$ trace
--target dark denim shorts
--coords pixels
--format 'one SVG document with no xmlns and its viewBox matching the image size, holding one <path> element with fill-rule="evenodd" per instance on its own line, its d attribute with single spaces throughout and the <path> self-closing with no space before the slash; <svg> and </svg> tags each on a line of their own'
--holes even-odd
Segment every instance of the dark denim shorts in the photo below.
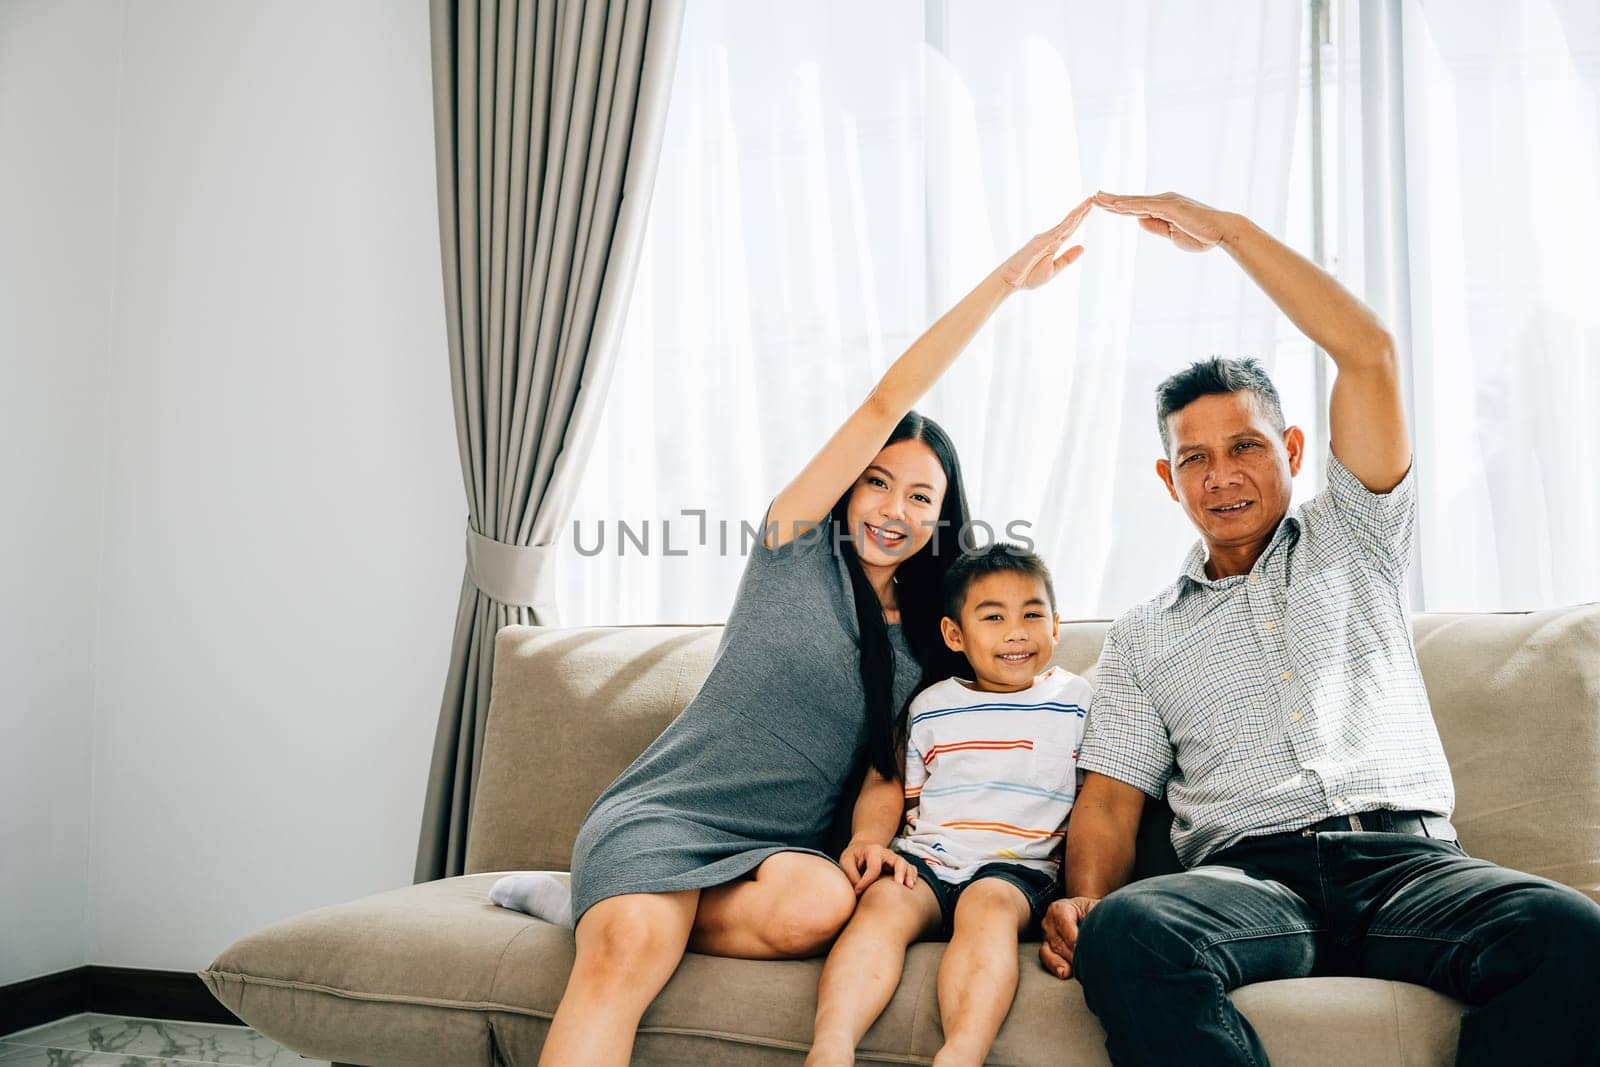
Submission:
<svg viewBox="0 0 1600 1067">
<path fill-rule="evenodd" d="M 1056 879 L 1045 873 L 1020 864 L 997 862 L 982 865 L 972 877 L 963 883 L 953 884 L 941 880 L 934 872 L 933 867 L 920 857 L 896 851 L 916 868 L 919 878 L 927 882 L 939 905 L 941 916 L 941 935 L 947 939 L 952 933 L 956 906 L 961 893 L 981 879 L 998 878 L 1015 886 L 1023 893 L 1031 913 L 1030 926 L 1037 926 L 1051 903 L 1061 896 Z"/>
</svg>

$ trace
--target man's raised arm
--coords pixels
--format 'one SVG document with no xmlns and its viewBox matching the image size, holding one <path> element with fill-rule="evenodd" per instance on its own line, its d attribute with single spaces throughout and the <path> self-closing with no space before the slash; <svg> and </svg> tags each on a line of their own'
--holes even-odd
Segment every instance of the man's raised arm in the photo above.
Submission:
<svg viewBox="0 0 1600 1067">
<path fill-rule="evenodd" d="M 1306 336 L 1328 353 L 1338 368 L 1330 403 L 1331 448 L 1340 461 L 1370 492 L 1387 493 L 1403 479 L 1411 464 L 1411 447 L 1405 420 L 1398 365 L 1392 337 L 1377 316 L 1331 276 L 1241 215 L 1217 210 L 1173 193 L 1151 196 L 1121 196 L 1102 192 L 1094 198 L 1097 205 L 1116 213 L 1135 216 L 1146 231 L 1171 239 L 1180 249 L 1199 252 L 1220 244 Z"/>
</svg>

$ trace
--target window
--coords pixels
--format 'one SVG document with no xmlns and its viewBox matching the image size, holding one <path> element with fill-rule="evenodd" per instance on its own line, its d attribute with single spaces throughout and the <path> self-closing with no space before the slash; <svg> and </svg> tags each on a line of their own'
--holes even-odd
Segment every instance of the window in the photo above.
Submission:
<svg viewBox="0 0 1600 1067">
<path fill-rule="evenodd" d="M 861 399 L 894 357 L 1001 258 L 1093 189 L 1182 192 L 1245 213 L 1301 251 L 1313 247 L 1310 8 L 1268 0 L 1208 5 L 1038 3 L 764 4 L 699 0 L 689 6 L 649 227 L 612 388 L 563 544 L 558 593 L 565 623 L 714 622 L 725 618 L 744 562 L 742 532 Z M 1548 66 L 1554 23 L 1564 26 L 1570 75 L 1489 116 L 1503 131 L 1496 154 L 1519 142 L 1515 124 L 1556 101 L 1585 118 L 1587 137 L 1558 178 L 1542 157 L 1501 161 L 1492 185 L 1465 180 L 1460 199 L 1416 207 L 1417 197 L 1491 148 L 1465 143 L 1476 113 L 1445 143 L 1439 84 L 1464 89 L 1417 59 L 1441 22 L 1490 22 L 1437 54 L 1466 56 L 1533 16 L 1487 4 L 1406 9 L 1405 55 L 1413 310 L 1418 444 L 1425 501 L 1421 607 L 1533 607 L 1600 595 L 1593 554 L 1600 514 L 1581 461 L 1595 455 L 1595 337 L 1593 311 L 1575 296 L 1547 323 L 1545 278 L 1565 270 L 1562 293 L 1582 291 L 1584 240 L 1561 241 L 1563 227 L 1593 226 L 1594 207 L 1569 194 L 1557 226 L 1545 207 L 1519 206 L 1517 217 L 1545 228 L 1539 239 L 1506 234 L 1497 199 L 1521 177 L 1550 193 L 1595 186 L 1594 23 L 1575 29 L 1545 3 L 1526 56 L 1499 75 L 1519 84 Z M 1069 277 L 1012 299 L 918 408 L 949 428 L 960 452 L 974 514 L 999 531 L 1018 520 L 1056 572 L 1062 617 L 1109 617 L 1170 581 L 1195 533 L 1157 483 L 1153 387 L 1186 360 L 1216 354 L 1259 356 L 1275 374 L 1289 418 L 1311 430 L 1312 453 L 1297 485 L 1301 498 L 1317 488 L 1326 432 L 1311 346 L 1225 255 L 1185 256 L 1120 219 L 1093 215 L 1079 235 L 1088 252 Z M 1324 235 L 1332 269 L 1362 293 L 1360 63 L 1355 4 L 1335 3 L 1323 67 Z M 1533 521 L 1509 501 L 1531 471 L 1542 495 Z M 1543 265 L 1530 277 L 1517 262 L 1491 263 L 1499 247 Z M 1465 490 L 1474 534 L 1462 539 L 1454 523 Z M 1552 151 L 1565 125 L 1546 111 L 1547 140 Z M 1484 254 L 1461 255 L 1464 223 Z M 1589 451 L 1564 453 L 1561 434 L 1576 435 Z M 1541 343 L 1517 343 L 1531 316 Z M 1546 427 L 1538 403 L 1569 416 Z M 1511 280 L 1519 305 L 1501 307 Z M 1477 288 L 1446 285 L 1464 272 Z"/>
</svg>

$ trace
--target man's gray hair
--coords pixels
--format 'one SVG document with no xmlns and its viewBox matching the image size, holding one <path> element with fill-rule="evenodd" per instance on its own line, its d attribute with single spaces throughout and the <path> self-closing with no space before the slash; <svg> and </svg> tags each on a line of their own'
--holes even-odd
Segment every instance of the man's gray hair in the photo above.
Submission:
<svg viewBox="0 0 1600 1067">
<path fill-rule="evenodd" d="M 1195 363 L 1169 377 L 1158 386 L 1156 391 L 1158 426 L 1165 455 L 1171 456 L 1171 443 L 1167 418 L 1202 396 L 1246 392 L 1255 396 L 1258 409 L 1280 433 L 1286 428 L 1279 395 L 1270 378 L 1255 358 L 1234 359 L 1213 357 Z"/>
</svg>

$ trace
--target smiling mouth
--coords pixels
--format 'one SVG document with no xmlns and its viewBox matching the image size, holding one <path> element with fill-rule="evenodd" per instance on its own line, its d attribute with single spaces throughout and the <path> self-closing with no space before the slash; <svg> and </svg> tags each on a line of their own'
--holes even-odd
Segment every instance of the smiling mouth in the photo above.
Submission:
<svg viewBox="0 0 1600 1067">
<path fill-rule="evenodd" d="M 1213 514 L 1226 515 L 1233 515 L 1238 514 L 1248 509 L 1254 502 L 1249 500 L 1245 500 L 1222 506 L 1207 509 Z"/>
<path fill-rule="evenodd" d="M 1033 658 L 1035 654 L 1034 652 L 1010 652 L 997 654 L 997 658 L 1004 662 L 1012 664 L 1019 664 L 1024 663 Z"/>
<path fill-rule="evenodd" d="M 869 535 L 880 544 L 891 547 L 899 546 L 906 538 L 906 534 L 902 531 L 889 531 L 868 523 L 863 524 Z"/>
</svg>

